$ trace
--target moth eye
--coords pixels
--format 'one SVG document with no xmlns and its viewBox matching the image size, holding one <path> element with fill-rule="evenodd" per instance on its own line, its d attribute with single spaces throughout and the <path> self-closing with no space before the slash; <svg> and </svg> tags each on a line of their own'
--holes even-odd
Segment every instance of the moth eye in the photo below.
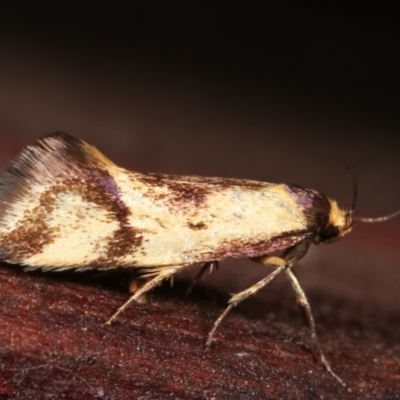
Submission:
<svg viewBox="0 0 400 400">
<path fill-rule="evenodd" d="M 348 213 L 346 216 L 346 225 L 347 227 L 351 227 L 353 224 L 353 218 L 352 213 Z"/>
<path fill-rule="evenodd" d="M 340 232 L 338 227 L 333 225 L 328 225 L 324 230 L 319 233 L 319 238 L 321 242 L 325 242 L 324 241 L 336 238 L 340 235 Z"/>
</svg>

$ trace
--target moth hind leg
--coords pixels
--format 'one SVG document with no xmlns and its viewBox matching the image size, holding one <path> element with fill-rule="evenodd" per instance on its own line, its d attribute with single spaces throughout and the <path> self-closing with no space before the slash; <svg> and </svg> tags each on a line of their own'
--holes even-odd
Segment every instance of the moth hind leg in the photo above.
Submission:
<svg viewBox="0 0 400 400">
<path fill-rule="evenodd" d="M 179 265 L 177 266 L 173 266 L 158 268 L 143 277 L 148 279 L 154 276 L 154 277 L 146 282 L 142 287 L 138 288 L 130 298 L 106 321 L 104 325 L 110 325 L 116 319 L 118 315 L 128 307 L 133 301 L 140 302 L 141 297 L 149 291 L 162 283 L 163 280 L 171 278 L 176 273 L 183 270 L 187 266 L 183 265 Z"/>
</svg>

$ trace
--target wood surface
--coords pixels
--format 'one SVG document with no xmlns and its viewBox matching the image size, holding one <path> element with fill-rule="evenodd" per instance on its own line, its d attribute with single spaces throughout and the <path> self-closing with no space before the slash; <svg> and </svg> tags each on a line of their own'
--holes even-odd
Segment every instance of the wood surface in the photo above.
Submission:
<svg viewBox="0 0 400 400">
<path fill-rule="evenodd" d="M 334 370 L 348 385 L 344 389 L 313 359 L 309 334 L 291 297 L 276 292 L 281 289 L 279 284 L 269 290 L 269 301 L 258 297 L 250 299 L 233 311 L 222 324 L 209 355 L 205 355 L 204 342 L 214 320 L 222 311 L 228 296 L 203 284 L 199 285 L 187 300 L 184 294 L 187 280 L 175 284 L 173 289 L 167 284 L 148 295 L 148 304 L 135 304 L 128 308 L 112 326 L 101 325 L 127 298 L 126 277 L 119 274 L 45 273 L 25 273 L 19 267 L 3 265 L 0 269 L 0 399 L 182 399 L 395 399 L 400 397 L 400 316 L 387 313 L 372 304 L 357 304 L 341 299 L 330 298 L 322 293 L 309 293 L 323 347 Z"/>
</svg>

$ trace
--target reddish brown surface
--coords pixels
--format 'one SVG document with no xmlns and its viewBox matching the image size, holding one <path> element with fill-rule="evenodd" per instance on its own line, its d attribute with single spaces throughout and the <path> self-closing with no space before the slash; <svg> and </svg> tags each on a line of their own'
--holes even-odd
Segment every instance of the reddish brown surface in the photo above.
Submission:
<svg viewBox="0 0 400 400">
<path fill-rule="evenodd" d="M 214 319 L 222 309 L 217 294 L 198 289 L 189 300 L 185 301 L 181 288 L 172 290 L 167 286 L 150 295 L 150 305 L 132 305 L 111 328 L 101 325 L 124 301 L 128 294 L 109 286 L 90 283 L 89 276 L 23 273 L 18 268 L 3 266 L 0 270 L 0 358 L 0 398 L 42 398 L 93 399 L 290 399 L 393 399 L 400 395 L 399 335 L 400 329 L 400 316 L 384 314 L 374 306 L 352 304 L 316 294 L 311 296 L 323 346 L 334 369 L 349 385 L 344 389 L 314 361 L 309 349 L 310 343 L 308 332 L 301 323 L 290 301 L 275 302 L 252 299 L 232 313 L 217 334 L 217 339 L 208 358 L 204 355 L 204 341 Z M 279 294 L 270 290 L 271 299 Z"/>
</svg>

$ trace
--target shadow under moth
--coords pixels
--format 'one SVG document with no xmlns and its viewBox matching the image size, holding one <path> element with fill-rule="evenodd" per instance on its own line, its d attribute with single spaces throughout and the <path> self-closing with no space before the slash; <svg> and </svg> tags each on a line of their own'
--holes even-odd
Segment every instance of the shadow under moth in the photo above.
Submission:
<svg viewBox="0 0 400 400">
<path fill-rule="evenodd" d="M 296 294 L 299 304 L 303 307 L 310 326 L 313 343 L 322 364 L 333 377 L 343 384 L 342 380 L 332 371 L 320 345 L 309 303 L 292 268 L 306 253 L 311 244 L 330 243 L 350 232 L 354 223 L 353 212 L 355 200 L 350 210 L 341 210 L 335 201 L 314 190 L 297 185 L 275 184 L 249 180 L 187 176 L 177 176 L 129 171 L 119 167 L 109 160 L 94 147 L 65 133 L 55 133 L 46 136 L 24 149 L 0 179 L 0 260 L 25 266 L 27 270 L 106 269 L 134 267 L 139 269 L 145 278 L 130 299 L 107 321 L 108 325 L 131 303 L 165 280 L 196 264 L 203 264 L 202 272 L 222 260 L 248 258 L 273 269 L 269 275 L 244 291 L 232 296 L 226 309 L 216 321 L 207 338 L 206 349 L 210 346 L 215 332 L 223 319 L 233 307 L 261 289 L 281 273 L 286 275 Z M 386 217 L 358 219 L 365 222 L 383 221 L 398 215 L 400 211 Z"/>
</svg>

